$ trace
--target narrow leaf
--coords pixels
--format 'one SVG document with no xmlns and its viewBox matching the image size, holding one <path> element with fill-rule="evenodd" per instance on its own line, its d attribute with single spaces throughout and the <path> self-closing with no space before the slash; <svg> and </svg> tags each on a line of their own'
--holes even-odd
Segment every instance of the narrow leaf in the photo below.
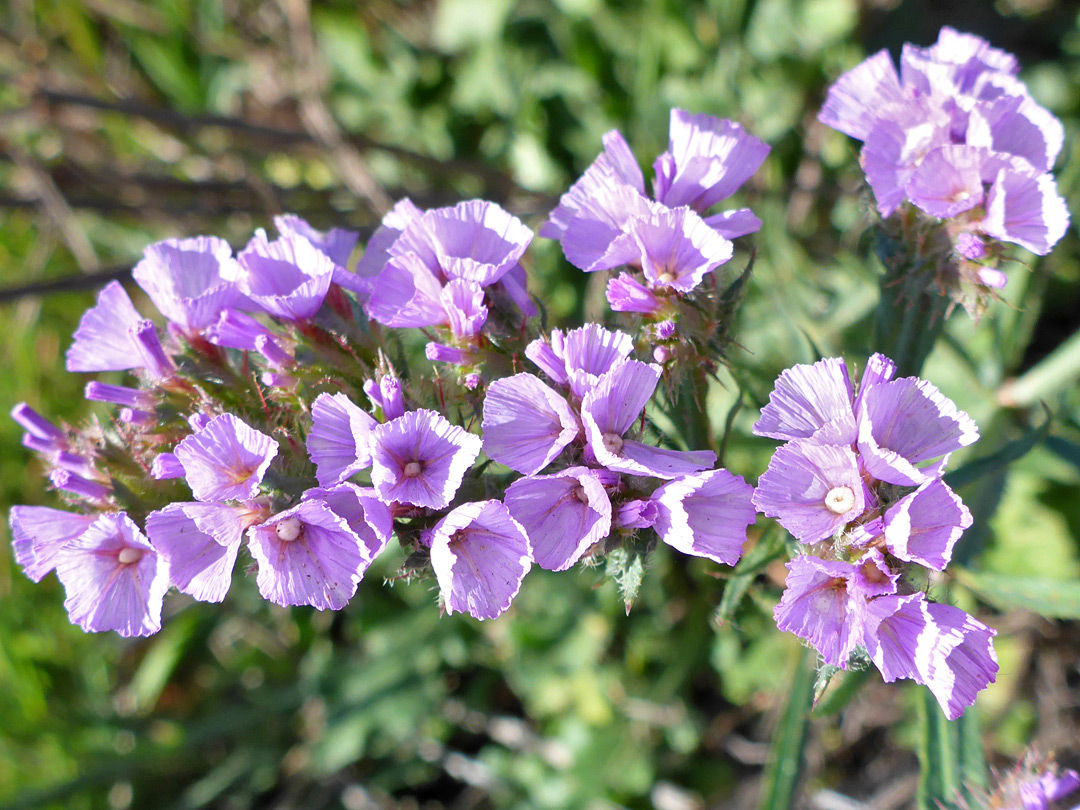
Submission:
<svg viewBox="0 0 1080 810">
<path fill-rule="evenodd" d="M 761 798 L 759 805 L 760 810 L 788 810 L 792 807 L 801 771 L 815 681 L 817 677 L 817 653 L 808 648 L 803 648 L 795 670 L 793 681 L 779 724 L 775 730 L 771 745 L 769 762 L 764 773 Z"/>
<path fill-rule="evenodd" d="M 713 615 L 713 621 L 716 626 L 722 626 L 728 622 L 737 610 L 749 588 L 758 574 L 769 564 L 780 556 L 784 549 L 783 534 L 775 529 L 775 525 L 770 525 L 763 533 L 758 541 L 739 561 L 732 576 L 728 578 L 719 604 Z"/>
<path fill-rule="evenodd" d="M 952 489 L 957 489 L 984 477 L 1004 470 L 1006 466 L 1024 456 L 1047 436 L 1052 424 L 1052 412 L 1043 404 L 1046 419 L 1040 427 L 1030 429 L 1024 436 L 1009 443 L 994 453 L 971 462 L 945 476 L 944 480 Z"/>
<path fill-rule="evenodd" d="M 1047 618 L 1068 619 L 1080 619 L 1080 582 L 1068 580 L 1052 580 L 1040 578 L 1023 578 L 1002 574 L 978 572 L 957 568 L 954 572 L 958 581 L 988 603 L 1002 609 L 1020 608 L 1030 610 Z"/>
<path fill-rule="evenodd" d="M 956 729 L 944 716 L 931 692 L 921 685 L 918 689 L 917 710 L 919 732 L 916 749 L 920 767 L 917 795 L 917 810 L 953 810 L 959 807 L 957 803 L 962 779 L 958 755 Z"/>
</svg>

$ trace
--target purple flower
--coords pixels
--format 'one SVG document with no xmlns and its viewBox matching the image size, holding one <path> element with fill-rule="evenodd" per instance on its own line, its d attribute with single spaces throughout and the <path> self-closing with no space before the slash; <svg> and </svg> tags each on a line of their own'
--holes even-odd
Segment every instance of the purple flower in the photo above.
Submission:
<svg viewBox="0 0 1080 810">
<path fill-rule="evenodd" d="M 172 504 L 147 516 L 146 531 L 151 541 L 167 564 L 169 582 L 178 589 L 199 601 L 222 602 L 231 584 L 233 570 L 245 527 L 243 518 L 248 509 L 219 503 L 190 502 Z"/>
<path fill-rule="evenodd" d="M 585 270 L 609 270 L 622 265 L 640 266 L 651 289 L 671 289 L 683 293 L 689 292 L 699 284 L 707 274 L 732 257 L 733 244 L 720 235 L 690 208 L 684 206 L 676 209 L 658 209 L 646 217 L 634 218 L 625 225 L 623 233 L 613 241 L 603 256 Z"/>
<path fill-rule="evenodd" d="M 826 664 L 846 669 L 851 655 L 857 646 L 864 643 L 864 619 L 870 598 L 895 593 L 898 575 L 890 571 L 879 553 L 871 550 L 859 563 L 831 561 L 808 555 L 797 556 L 787 564 L 788 572 L 785 592 L 773 613 L 778 627 L 810 642 L 818 651 Z"/>
<path fill-rule="evenodd" d="M 577 436 L 580 430 L 577 418 L 564 398 L 532 374 L 524 373 L 493 381 L 488 388 L 484 401 L 482 426 L 484 451 L 490 458 L 527 475 L 538 473 L 555 459 Z"/>
<path fill-rule="evenodd" d="M 986 214 L 980 225 L 981 230 L 988 235 L 1001 240 L 1018 244 L 1039 255 L 1046 255 L 1065 233 L 1069 223 L 1069 213 L 1064 199 L 1058 194 L 1054 180 L 1050 175 L 1029 176 L 1022 173 L 1003 170 L 997 176 L 989 190 L 986 200 Z"/>
<path fill-rule="evenodd" d="M 244 500 L 256 496 L 264 475 L 279 448 L 272 438 L 252 428 L 230 413 L 214 418 L 201 429 L 187 437 L 174 448 L 174 455 L 184 467 L 185 477 L 197 501 Z"/>
<path fill-rule="evenodd" d="M 550 343 L 538 338 L 526 347 L 526 356 L 545 372 L 556 383 L 569 386 L 575 397 L 581 397 L 594 386 L 603 374 L 623 362 L 633 351 L 633 339 L 624 332 L 609 330 L 595 323 L 591 323 L 565 333 L 557 329 L 550 332 Z"/>
<path fill-rule="evenodd" d="M 644 314 L 654 314 L 660 311 L 664 306 L 664 302 L 660 299 L 647 287 L 636 280 L 629 274 L 625 272 L 609 279 L 606 291 L 607 300 L 614 311 L 627 312 L 636 312 Z"/>
<path fill-rule="evenodd" d="M 398 378 L 390 374 L 386 374 L 377 381 L 373 380 L 365 380 L 363 388 L 374 408 L 381 409 L 386 420 L 391 420 L 397 418 L 405 413 L 404 401 L 401 382 Z"/>
<path fill-rule="evenodd" d="M 742 478 L 720 468 L 687 476 L 666 483 L 655 491 L 650 499 L 657 509 L 653 525 L 661 540 L 685 554 L 708 558 L 719 563 L 733 566 L 741 556 L 748 528 L 756 520 L 756 510 L 752 501 L 753 489 Z"/>
<path fill-rule="evenodd" d="M 393 535 L 393 517 L 388 507 L 378 497 L 374 490 L 361 488 L 348 482 L 329 488 L 308 489 L 302 496 L 304 500 L 316 500 L 326 504 L 334 513 L 343 518 L 351 529 L 365 546 L 369 560 L 374 560 L 384 549 Z"/>
<path fill-rule="evenodd" d="M 581 414 L 588 446 L 599 464 L 617 472 L 671 479 L 705 469 L 715 463 L 716 457 L 712 451 L 679 451 L 649 446 L 636 441 L 624 439 L 624 435 L 638 419 L 659 381 L 661 368 L 628 359 L 604 374 L 582 399 Z"/>
<path fill-rule="evenodd" d="M 992 643 L 995 631 L 955 607 L 928 602 L 920 592 L 909 596 L 891 597 L 871 602 L 867 613 L 863 635 L 866 648 L 887 683 L 907 677 L 929 687 L 949 720 L 956 720 L 975 700 L 977 693 L 994 681 L 999 667 Z"/>
<path fill-rule="evenodd" d="M 622 135 L 613 130 L 603 137 L 604 151 L 565 194 L 540 231 L 540 236 L 559 240 L 568 261 L 586 271 L 611 268 L 633 260 L 625 236 L 635 222 L 651 223 L 675 207 L 686 206 L 699 214 L 735 192 L 760 166 L 770 147 L 745 133 L 737 124 L 705 115 L 693 116 L 681 110 L 672 110 L 669 149 L 655 160 L 655 201 L 646 197 L 643 175 Z M 747 208 L 723 212 L 706 219 L 703 223 L 727 240 L 759 230 L 761 223 Z M 646 224 L 644 240 L 650 253 L 658 247 L 657 238 Z"/>
<path fill-rule="evenodd" d="M 398 502 L 436 509 L 447 507 L 461 484 L 465 473 L 475 460 L 481 449 L 481 439 L 452 424 L 434 411 L 421 409 L 409 412 L 375 428 L 371 433 L 372 483 L 380 499 L 386 502 Z"/>
<path fill-rule="evenodd" d="M 1080 774 L 1070 769 L 1059 772 L 1052 766 L 1040 773 L 1032 775 L 1025 779 L 1020 779 L 1016 787 L 1023 808 L 1015 806 L 1007 810 L 1052 810 L 1053 806 L 1080 788 Z"/>
<path fill-rule="evenodd" d="M 100 516 L 81 534 L 67 543 L 55 556 L 57 574 L 66 591 L 65 607 L 72 622 L 88 632 L 114 630 L 125 637 L 150 635 L 160 630 L 163 599 L 168 586 L 167 564 L 133 522 L 125 513 L 108 513 Z"/>
<path fill-rule="evenodd" d="M 222 312 L 236 301 L 240 294 L 235 283 L 240 271 L 227 241 L 211 236 L 200 236 L 187 239 L 167 239 L 148 246 L 144 251 L 144 257 L 133 270 L 134 278 L 165 317 L 188 332 L 194 332 L 204 329 L 214 323 Z"/>
<path fill-rule="evenodd" d="M 866 392 L 859 404 L 858 420 L 859 430 L 857 444 L 862 463 L 873 476 L 889 483 L 906 486 L 917 486 L 932 478 L 939 477 L 953 451 L 969 445 L 978 439 L 978 428 L 972 419 L 929 382 L 916 378 L 904 378 L 881 383 Z"/>
<path fill-rule="evenodd" d="M 27 577 L 36 582 L 41 581 L 47 573 L 56 567 L 58 555 L 67 544 L 81 536 L 95 520 L 95 517 L 46 507 L 14 506 L 9 513 L 13 549 L 15 560 L 23 569 Z"/>
<path fill-rule="evenodd" d="M 816 444 L 811 438 L 791 442 L 778 448 L 770 461 L 767 471 L 761 476 L 753 497 L 754 505 L 767 516 L 776 518 L 793 536 L 805 543 L 815 543 L 829 538 L 863 514 L 874 498 L 864 486 L 856 456 L 848 446 Z"/>
<path fill-rule="evenodd" d="M 463 504 L 452 511 L 435 526 L 431 541 L 431 562 L 443 597 L 446 613 L 465 612 L 480 620 L 494 618 L 505 612 L 520 589 L 521 582 L 531 566 L 532 550 L 526 533 L 520 524 L 512 518 L 506 506 L 495 500 Z"/>
<path fill-rule="evenodd" d="M 369 445 L 371 431 L 377 424 L 374 418 L 358 407 L 343 393 L 330 394 L 324 393 L 318 396 L 311 407 L 312 426 L 307 438 L 307 450 L 312 461 L 316 466 L 316 478 L 322 487 L 334 486 L 371 465 L 371 457 Z"/>
<path fill-rule="evenodd" d="M 240 289 L 256 307 L 270 315 L 288 321 L 297 321 L 312 318 L 321 307 L 334 276 L 336 265 L 326 254 L 304 237 L 294 233 L 270 241 L 260 229 L 237 258 L 241 270 L 238 281 Z"/>
<path fill-rule="evenodd" d="M 604 150 L 563 196 L 538 233 L 541 237 L 559 240 L 567 260 L 581 269 L 590 267 L 622 232 L 624 224 L 636 216 L 648 215 L 655 205 L 646 198 L 643 175 L 622 135 L 614 129 L 603 136 Z"/>
<path fill-rule="evenodd" d="M 672 109 L 670 116 L 670 137 L 668 150 L 657 158 L 653 165 L 656 176 L 654 190 L 657 201 L 673 207 L 685 205 L 701 213 L 735 193 L 760 167 L 770 150 L 768 145 L 747 133 L 737 123 L 705 115 L 692 115 L 681 109 Z M 734 213 L 739 213 L 740 228 L 718 229 L 721 235 L 730 239 L 759 230 L 761 223 L 747 209 L 737 212 L 729 212 L 716 222 L 732 221 Z"/>
<path fill-rule="evenodd" d="M 258 565 L 257 585 L 263 597 L 279 606 L 308 605 L 320 610 L 342 608 L 352 597 L 371 560 L 367 546 L 350 526 L 347 518 L 337 513 L 326 500 L 314 496 L 248 530 L 249 548 Z"/>
<path fill-rule="evenodd" d="M 891 554 L 901 560 L 917 563 L 936 570 L 944 570 L 951 558 L 954 546 L 961 535 L 972 523 L 971 513 L 956 494 L 941 479 L 933 479 L 925 483 L 889 508 L 884 517 L 883 528 L 884 541 Z"/>
<path fill-rule="evenodd" d="M 511 516 L 524 528 L 532 549 L 532 559 L 543 568 L 555 571 L 564 570 L 574 565 L 590 548 L 609 534 L 612 520 L 612 506 L 602 483 L 595 472 L 583 467 L 572 467 L 550 476 L 534 476 L 518 479 L 507 489 L 504 501 Z"/>
<path fill-rule="evenodd" d="M 66 445 L 67 439 L 64 433 L 61 429 L 24 402 L 20 402 L 13 407 L 10 413 L 11 418 L 31 436 L 38 440 L 50 449 L 59 449 Z"/>
<path fill-rule="evenodd" d="M 383 217 L 380 227 L 373 233 L 366 246 L 363 254 L 357 264 L 356 275 L 369 280 L 381 273 L 390 256 L 389 249 L 411 222 L 422 216 L 423 212 L 412 203 L 407 197 L 395 204 L 392 210 Z"/>
<path fill-rule="evenodd" d="M 470 200 L 452 207 L 429 210 L 408 222 L 399 236 L 387 250 L 390 257 L 371 286 L 371 295 L 365 307 L 370 317 L 388 326 L 424 326 L 453 322 L 446 313 L 448 303 L 442 299 L 442 288 L 455 278 L 484 287 L 498 283 L 516 267 L 534 235 L 523 223 L 496 204 L 480 200 Z"/>
<path fill-rule="evenodd" d="M 855 393 L 843 358 L 827 358 L 811 365 L 799 364 L 783 371 L 777 380 L 769 399 L 753 429 L 754 434 L 784 441 L 812 438 L 820 434 L 840 443 L 849 443 L 855 439 L 856 428 L 853 408 Z"/>
<path fill-rule="evenodd" d="M 119 282 L 113 281 L 104 287 L 98 297 L 96 304 L 85 312 L 73 336 L 73 342 L 66 354 L 66 367 L 68 371 L 83 372 L 132 369 L 142 366 L 142 356 L 129 331 L 140 324 L 142 319 Z"/>
<path fill-rule="evenodd" d="M 273 217 L 274 226 L 283 237 L 299 236 L 304 238 L 341 268 L 347 268 L 349 258 L 359 238 L 358 232 L 340 228 L 333 228 L 325 232 L 315 229 L 304 219 L 294 214 L 286 214 Z"/>
<path fill-rule="evenodd" d="M 840 77 L 830 90 L 818 120 L 864 142 L 860 159 L 883 216 L 890 216 L 906 199 L 935 218 L 957 219 L 962 227 L 1045 255 L 1062 236 L 1070 219 L 1050 172 L 1064 142 L 1062 123 L 1032 100 L 1026 88 L 1015 76 L 1018 66 L 1014 57 L 974 36 L 943 27 L 936 45 L 925 49 L 905 44 L 899 77 L 886 51 L 881 51 Z"/>
</svg>

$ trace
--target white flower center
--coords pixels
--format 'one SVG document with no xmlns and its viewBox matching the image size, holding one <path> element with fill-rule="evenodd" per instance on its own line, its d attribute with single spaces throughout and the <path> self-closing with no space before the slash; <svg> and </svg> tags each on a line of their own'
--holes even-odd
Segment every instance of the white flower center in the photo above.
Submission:
<svg viewBox="0 0 1080 810">
<path fill-rule="evenodd" d="M 404 465 L 403 472 L 404 477 L 409 478 L 413 478 L 417 477 L 422 473 L 424 468 L 422 463 L 418 461 L 410 461 Z"/>
<path fill-rule="evenodd" d="M 602 442 L 605 449 L 612 454 L 619 454 L 623 447 L 624 442 L 622 437 L 616 433 L 604 433 L 602 436 Z"/>
<path fill-rule="evenodd" d="M 659 283 L 667 285 L 673 283 L 677 278 L 675 274 L 669 270 L 668 270 L 658 275 L 657 280 Z"/>
<path fill-rule="evenodd" d="M 303 523 L 298 519 L 294 517 L 290 517 L 275 524 L 274 528 L 278 539 L 284 542 L 290 542 L 296 540 L 303 533 Z"/>
<path fill-rule="evenodd" d="M 130 547 L 124 547 L 119 551 L 117 559 L 120 564 L 125 565 L 130 565 L 139 561 L 145 552 L 141 549 Z"/>
<path fill-rule="evenodd" d="M 849 486 L 839 486 L 831 488 L 825 498 L 824 502 L 827 508 L 832 512 L 839 515 L 847 512 L 851 510 L 855 503 L 855 493 Z"/>
</svg>

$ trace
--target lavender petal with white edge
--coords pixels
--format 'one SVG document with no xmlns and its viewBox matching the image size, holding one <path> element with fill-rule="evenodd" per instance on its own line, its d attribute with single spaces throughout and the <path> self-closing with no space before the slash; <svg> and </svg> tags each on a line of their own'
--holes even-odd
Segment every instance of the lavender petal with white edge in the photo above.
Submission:
<svg viewBox="0 0 1080 810">
<path fill-rule="evenodd" d="M 767 470 L 761 477 L 753 498 L 754 505 L 767 516 L 774 518 L 797 539 L 806 543 L 816 543 L 832 536 L 843 527 L 863 514 L 867 504 L 867 494 L 860 473 L 858 461 L 849 446 L 819 445 L 811 439 L 793 441 L 776 449 Z"/>
<path fill-rule="evenodd" d="M 913 204 L 930 215 L 944 219 L 952 218 L 981 204 L 983 200 L 983 191 L 979 161 L 980 153 L 978 149 L 962 144 L 947 144 L 931 150 L 913 171 L 907 185 L 907 195 Z"/>
<path fill-rule="evenodd" d="M 370 563 L 370 557 L 365 544 L 350 527 L 348 521 L 319 498 L 312 497 L 248 530 L 249 548 L 258 565 L 257 584 L 264 598 L 280 606 L 309 605 L 320 610 L 337 610 L 345 606 L 355 593 L 359 582 Z"/>
<path fill-rule="evenodd" d="M 493 381 L 489 386 L 484 400 L 482 428 L 484 451 L 490 458 L 526 475 L 538 473 L 554 460 L 579 434 L 580 428 L 576 417 L 564 398 L 532 374 L 523 373 Z"/>
<path fill-rule="evenodd" d="M 884 103 L 903 100 L 904 94 L 893 61 L 887 49 L 883 49 L 839 77 L 830 87 L 825 103 L 818 115 L 819 121 L 858 140 L 867 140 L 867 136 L 877 121 L 877 111 Z"/>
<path fill-rule="evenodd" d="M 901 378 L 874 386 L 863 398 L 858 416 L 858 449 L 866 470 L 881 481 L 904 486 L 916 486 L 939 475 L 951 453 L 976 441 L 979 434 L 975 422 L 929 382 L 916 378 Z M 939 458 L 939 463 L 926 463 Z"/>
<path fill-rule="evenodd" d="M 277 442 L 269 436 L 252 428 L 230 413 L 214 418 L 201 429 L 182 440 L 174 449 L 174 455 L 184 467 L 185 477 L 196 499 L 201 501 L 242 500 L 254 497 L 258 492 L 263 476 L 279 449 Z"/>
<path fill-rule="evenodd" d="M 489 312 L 484 300 L 484 291 L 478 283 L 461 279 L 453 279 L 441 290 L 440 299 L 452 334 L 458 338 L 471 338 L 479 333 L 487 319 Z"/>
<path fill-rule="evenodd" d="M 349 258 L 359 239 L 359 232 L 336 227 L 324 232 L 317 230 L 305 220 L 294 214 L 284 214 L 273 217 L 274 226 L 282 236 L 298 235 L 305 238 L 341 268 L 347 268 Z"/>
<path fill-rule="evenodd" d="M 146 530 L 152 543 L 168 564 L 168 575 L 170 583 L 182 592 L 190 595 L 198 601 L 222 602 L 229 590 L 244 528 L 240 511 L 223 503 L 172 503 L 146 517 Z"/>
<path fill-rule="evenodd" d="M 443 277 L 418 254 L 411 253 L 391 258 L 378 277 L 377 282 L 372 284 L 371 293 L 365 305 L 365 311 L 371 319 L 391 327 L 421 327 L 449 323 L 442 302 Z"/>
<path fill-rule="evenodd" d="M 759 419 L 752 428 L 753 434 L 785 441 L 812 438 L 830 424 L 829 441 L 844 444 L 854 440 L 856 433 L 853 404 L 855 394 L 846 365 L 842 358 L 827 358 L 810 365 L 800 364 L 787 369 L 780 374 Z"/>
<path fill-rule="evenodd" d="M 560 340 L 560 350 L 562 334 L 558 329 L 552 330 L 550 343 L 542 338 L 535 339 L 528 344 L 525 350 L 526 357 L 558 384 L 563 385 L 568 384 L 568 377 L 564 360 L 560 352 L 556 351 L 554 345 L 556 335 Z"/>
<path fill-rule="evenodd" d="M 633 339 L 626 333 L 616 330 L 609 330 L 595 323 L 589 323 L 563 334 L 554 329 L 551 334 L 553 348 L 563 361 L 570 388 L 576 396 L 583 397 L 597 382 L 601 376 L 624 361 L 634 351 Z"/>
<path fill-rule="evenodd" d="M 264 232 L 259 230 L 237 258 L 241 270 L 238 280 L 239 287 L 252 303 L 268 314 L 287 321 L 296 321 L 311 318 L 321 307 L 333 279 L 336 265 L 330 258 L 307 239 L 294 233 L 269 242 Z"/>
<path fill-rule="evenodd" d="M 612 506 L 603 485 L 593 471 L 583 467 L 572 467 L 550 476 L 534 476 L 518 479 L 506 491 L 504 500 L 509 513 L 524 528 L 532 548 L 532 559 L 543 568 L 554 571 L 566 570 L 575 564 L 587 550 L 610 534 L 612 519 Z"/>
<path fill-rule="evenodd" d="M 150 245 L 144 251 L 144 257 L 133 269 L 134 278 L 165 317 L 185 330 L 195 332 L 210 326 L 241 294 L 235 283 L 241 269 L 233 257 L 231 246 L 225 240 L 212 236 L 201 236 L 187 239 L 166 239 Z"/>
<path fill-rule="evenodd" d="M 940 479 L 931 479 L 888 509 L 884 517 L 884 534 L 885 542 L 891 554 L 901 560 L 917 563 L 936 570 L 944 570 L 951 559 L 956 542 L 972 522 L 971 514 L 959 497 Z"/>
<path fill-rule="evenodd" d="M 1047 174 L 1033 177 L 1002 169 L 988 192 L 986 202 L 986 216 L 978 226 L 985 233 L 1000 240 L 1017 244 L 1039 255 L 1046 255 L 1063 236 L 1070 221 L 1067 205 L 1059 194 L 1053 177 Z"/>
<path fill-rule="evenodd" d="M 621 133 L 613 129 L 602 136 L 604 150 L 560 199 L 559 204 L 551 213 L 539 232 L 540 237 L 563 240 L 572 221 L 593 209 L 596 202 L 615 189 L 624 189 L 644 200 L 645 184 L 641 170 Z M 617 212 L 610 212 L 605 219 L 611 223 L 616 234 L 621 230 L 622 222 Z"/>
<path fill-rule="evenodd" d="M 707 225 L 691 208 L 685 207 L 661 210 L 646 218 L 636 218 L 628 224 L 625 233 L 613 242 L 613 247 L 625 242 L 634 256 L 634 264 L 640 265 L 646 279 L 653 288 L 670 288 L 683 293 L 691 292 L 714 269 L 730 259 L 733 253 L 733 244 Z"/>
<path fill-rule="evenodd" d="M 671 479 L 711 467 L 717 458 L 712 451 L 679 451 L 653 447 L 623 438 L 623 434 L 633 425 L 651 397 L 661 374 L 660 366 L 629 360 L 616 366 L 602 376 L 582 399 L 581 413 L 587 444 L 599 464 L 617 472 Z"/>
<path fill-rule="evenodd" d="M 370 281 L 380 274 L 390 257 L 389 249 L 409 224 L 421 216 L 424 212 L 415 206 L 408 198 L 402 198 L 383 218 L 379 227 L 367 242 L 363 253 L 356 266 L 356 275 Z"/>
<path fill-rule="evenodd" d="M 863 599 L 862 595 L 850 593 L 849 581 L 857 576 L 857 566 L 839 561 L 828 561 L 811 555 L 800 555 L 787 563 L 788 572 L 785 591 L 774 610 L 774 618 L 779 629 L 793 634 L 809 642 L 817 649 L 825 663 L 844 669 L 855 647 L 862 642 L 862 625 L 852 619 L 852 602 Z"/>
<path fill-rule="evenodd" d="M 57 556 L 66 545 L 77 538 L 90 527 L 97 517 L 44 507 L 25 506 L 14 506 L 9 513 L 13 551 L 16 562 L 22 567 L 26 576 L 38 583 L 56 566 Z"/>
<path fill-rule="evenodd" d="M 750 135 L 736 122 L 703 114 L 693 115 L 681 109 L 672 109 L 670 114 L 669 147 L 654 163 L 656 178 L 654 185 L 655 196 L 658 201 L 672 207 L 686 205 L 700 213 L 733 194 L 758 170 L 771 149 L 762 141 Z"/>
<path fill-rule="evenodd" d="M 656 490 L 651 497 L 657 511 L 654 527 L 661 540 L 684 554 L 705 557 L 719 563 L 734 566 L 740 558 L 747 535 L 747 528 L 756 521 L 756 510 L 751 499 L 755 490 L 740 477 L 720 468 L 670 481 Z"/>
<path fill-rule="evenodd" d="M 128 330 L 138 325 L 142 319 L 119 282 L 113 281 L 106 285 L 99 294 L 95 305 L 84 313 L 73 336 L 73 342 L 66 354 L 66 367 L 68 371 L 85 372 L 132 369 L 142 366 L 142 358 Z"/>
<path fill-rule="evenodd" d="M 302 496 L 304 500 L 316 499 L 326 504 L 334 513 L 343 518 L 366 547 L 369 559 L 374 560 L 385 548 L 393 534 L 393 518 L 388 507 L 381 502 L 373 489 L 365 489 L 347 482 L 334 487 L 307 490 Z"/>
<path fill-rule="evenodd" d="M 724 238 L 730 240 L 759 231 L 762 226 L 762 221 L 750 209 L 744 208 L 724 211 L 705 217 L 705 223 Z"/>
<path fill-rule="evenodd" d="M 316 478 L 322 487 L 334 486 L 371 465 L 369 445 L 370 432 L 378 424 L 373 417 L 358 407 L 343 393 L 323 393 L 318 396 L 311 407 L 312 426 L 307 438 L 307 451 L 316 468 Z"/>
<path fill-rule="evenodd" d="M 896 365 L 891 359 L 880 353 L 875 353 L 869 357 L 859 381 L 858 390 L 854 403 L 853 410 L 855 414 L 860 413 L 861 403 L 868 391 L 877 385 L 891 380 L 896 374 Z"/>
<path fill-rule="evenodd" d="M 497 282 L 518 263 L 533 237 L 532 231 L 497 204 L 482 200 L 468 200 L 451 207 L 428 210 L 408 225 L 389 250 L 390 256 L 399 257 L 411 254 L 418 256 L 436 274 L 447 280 L 458 278 L 475 282 L 482 287 Z"/>
<path fill-rule="evenodd" d="M 996 679 L 998 665 L 992 642 L 995 631 L 957 608 L 928 602 L 920 592 L 909 596 L 885 597 L 870 602 L 864 633 L 864 642 L 868 652 L 887 683 L 907 677 L 929 687 L 949 720 L 955 720 L 974 702 L 977 694 Z"/>
<path fill-rule="evenodd" d="M 482 443 L 480 438 L 451 423 L 434 411 L 423 409 L 409 412 L 373 429 L 371 441 L 372 465 L 371 479 L 379 498 L 386 502 L 394 501 L 436 509 L 447 507 L 460 486 L 465 474 L 480 452 Z"/>
<path fill-rule="evenodd" d="M 506 506 L 495 500 L 463 504 L 452 511 L 434 527 L 431 544 L 430 558 L 443 598 L 447 613 L 466 612 L 480 620 L 495 618 L 505 612 L 519 591 L 522 580 L 531 567 L 532 551 L 527 534 L 520 524 L 512 518 Z"/>
<path fill-rule="evenodd" d="M 658 312 L 663 306 L 663 302 L 647 288 L 627 273 L 623 273 L 609 279 L 606 289 L 606 297 L 613 311 L 636 312 L 644 314 L 652 314 Z"/>
<path fill-rule="evenodd" d="M 87 530 L 64 546 L 56 557 L 56 572 L 66 591 L 65 607 L 72 622 L 88 632 L 114 631 L 125 637 L 150 635 L 160 630 L 163 599 L 168 586 L 167 564 L 131 519 L 124 513 L 110 513 L 99 516 Z"/>
</svg>

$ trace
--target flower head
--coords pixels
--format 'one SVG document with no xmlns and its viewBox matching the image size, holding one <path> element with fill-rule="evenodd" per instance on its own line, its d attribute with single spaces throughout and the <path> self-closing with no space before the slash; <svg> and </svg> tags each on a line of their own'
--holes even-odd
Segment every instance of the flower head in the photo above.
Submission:
<svg viewBox="0 0 1080 810">
<path fill-rule="evenodd" d="M 379 497 L 386 502 L 394 501 L 436 509 L 447 507 L 461 484 L 465 473 L 475 460 L 481 450 L 481 439 L 452 424 L 434 411 L 423 409 L 409 412 L 377 427 L 371 432 L 372 482 Z"/>
</svg>

